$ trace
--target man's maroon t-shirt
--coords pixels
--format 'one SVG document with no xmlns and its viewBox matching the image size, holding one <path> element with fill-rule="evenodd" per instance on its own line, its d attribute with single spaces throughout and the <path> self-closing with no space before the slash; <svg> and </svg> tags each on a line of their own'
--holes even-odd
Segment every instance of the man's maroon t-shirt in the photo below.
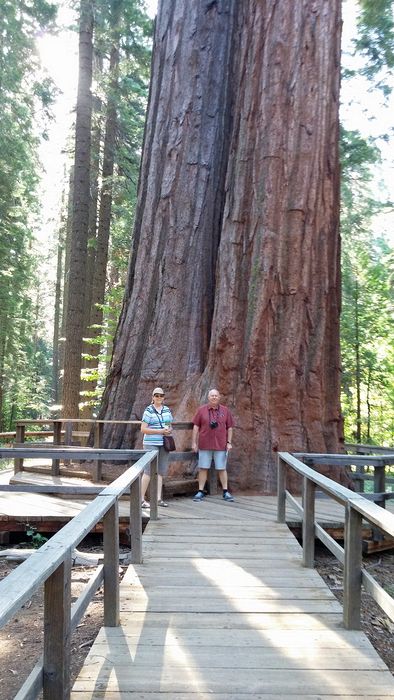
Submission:
<svg viewBox="0 0 394 700">
<path fill-rule="evenodd" d="M 228 408 L 219 404 L 218 409 L 213 409 L 207 404 L 200 407 L 193 418 L 193 424 L 199 427 L 198 446 L 200 450 L 218 450 L 222 451 L 226 450 L 227 440 L 227 429 L 234 426 L 233 416 Z M 217 428 L 211 428 L 209 423 L 213 421 L 218 423 Z"/>
</svg>

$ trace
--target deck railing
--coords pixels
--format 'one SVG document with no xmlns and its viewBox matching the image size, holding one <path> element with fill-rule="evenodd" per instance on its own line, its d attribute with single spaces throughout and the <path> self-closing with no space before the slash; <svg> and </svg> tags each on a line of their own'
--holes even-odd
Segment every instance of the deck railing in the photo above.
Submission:
<svg viewBox="0 0 394 700">
<path fill-rule="evenodd" d="M 394 515 L 366 499 L 363 495 L 355 493 L 304 464 L 298 457 L 281 451 L 278 455 L 278 497 L 277 520 L 282 523 L 286 522 L 286 503 L 288 502 L 301 518 L 302 528 L 303 563 L 305 567 L 314 568 L 315 537 L 319 539 L 337 558 L 344 566 L 343 622 L 346 629 L 361 629 L 361 615 L 360 610 L 362 585 L 389 617 L 394 621 L 394 600 L 362 566 L 362 523 L 364 519 L 390 536 L 394 538 Z M 345 507 L 345 524 L 344 547 L 342 547 L 317 523 L 315 515 L 315 493 L 317 488 Z M 303 477 L 303 490 L 302 505 L 286 490 L 286 473 L 291 468 Z M 350 460 L 347 455 L 316 455 L 302 454 L 303 459 L 313 458 L 320 463 L 343 464 Z M 385 464 L 394 464 L 394 454 L 376 456 Z M 367 463 L 371 460 L 369 456 Z"/>
<path fill-rule="evenodd" d="M 365 492 L 365 483 L 373 480 L 375 492 L 383 485 L 382 491 L 387 491 L 388 484 L 393 489 L 394 481 L 393 469 L 389 474 L 386 469 L 379 466 L 374 468 L 374 472 L 372 475 L 369 470 L 369 465 L 357 464 L 359 465 L 352 465 L 352 469 L 351 476 L 355 484 L 356 491 L 361 492 Z M 345 443 L 344 447 L 349 455 L 375 455 L 394 454 L 394 448 L 384 446 L 380 446 L 361 444 Z"/>
<path fill-rule="evenodd" d="M 150 450 L 142 454 L 136 463 L 130 467 L 107 487 L 100 489 L 96 498 L 46 543 L 0 582 L 0 627 L 4 626 L 44 583 L 44 644 L 43 657 L 37 664 L 14 700 L 36 698 L 42 690 L 44 700 L 67 700 L 70 696 L 70 637 L 80 620 L 98 588 L 104 583 L 104 625 L 110 627 L 119 626 L 119 527 L 118 504 L 120 496 L 130 489 L 130 524 L 131 558 L 134 563 L 142 563 L 141 474 L 147 465 L 151 464 L 151 475 L 152 493 L 157 494 L 157 451 Z M 96 525 L 103 519 L 103 564 L 98 567 L 78 600 L 71 606 L 71 579 L 72 551 Z M 121 450 L 118 459 L 131 459 L 135 457 L 135 450 Z M 151 519 L 157 518 L 157 499 L 151 499 Z M 107 459 L 108 455 L 93 449 L 95 459 Z M 8 457 L 13 448 L 0 449 L 0 457 Z M 2 490 L 30 490 L 20 486 L 8 487 L 2 486 Z M 79 453 L 79 449 L 68 448 L 68 456 Z M 87 491 L 93 487 L 79 487 L 79 493 Z M 52 487 L 58 492 L 61 487 Z M 113 451 L 100 450 L 104 453 Z"/>
<path fill-rule="evenodd" d="M 94 447 L 100 450 L 103 446 L 103 433 L 105 425 L 120 425 L 133 426 L 139 430 L 142 421 L 132 420 L 111 420 L 64 418 L 54 419 L 19 420 L 16 424 L 14 448 L 32 449 L 38 447 L 48 449 L 62 445 L 71 447 L 75 438 L 86 440 L 89 435 L 89 431 L 78 429 L 88 427 L 94 434 Z M 190 449 L 185 451 L 177 451 L 171 454 L 171 461 L 191 461 L 196 457 Z M 23 454 L 19 453 L 14 460 L 14 473 L 24 470 L 24 459 L 32 456 L 30 452 Z M 189 422 L 182 422 L 176 421 L 171 425 L 175 431 L 192 429 L 193 424 Z M 94 479 L 99 482 L 102 477 L 102 460 L 95 460 L 94 471 Z M 56 456 L 52 460 L 51 474 L 57 477 L 60 473 L 60 458 Z M 36 443 L 43 437 L 52 437 L 52 441 Z M 36 425 L 42 429 L 36 431 L 26 430 Z M 47 458 L 51 457 L 48 451 L 42 457 Z M 41 430 L 45 427 L 51 426 L 53 430 Z M 26 437 L 37 439 L 25 442 Z M 62 459 L 70 460 L 66 454 Z M 11 436 L 11 432 L 3 435 Z"/>
<path fill-rule="evenodd" d="M 295 457 L 302 460 L 306 465 L 315 468 L 321 465 L 338 466 L 345 470 L 350 468 L 349 476 L 354 483 L 356 491 L 363 493 L 364 497 L 375 502 L 384 507 L 386 500 L 394 497 L 394 493 L 388 491 L 387 486 L 394 483 L 393 478 L 388 475 L 388 471 L 394 463 L 394 451 L 385 454 L 381 452 L 378 454 L 367 454 L 366 452 L 354 454 L 341 454 L 299 453 L 293 453 Z M 373 492 L 370 493 L 364 492 L 364 480 L 369 480 L 373 482 Z M 365 468 L 371 468 L 374 472 L 368 474 L 365 472 Z"/>
</svg>

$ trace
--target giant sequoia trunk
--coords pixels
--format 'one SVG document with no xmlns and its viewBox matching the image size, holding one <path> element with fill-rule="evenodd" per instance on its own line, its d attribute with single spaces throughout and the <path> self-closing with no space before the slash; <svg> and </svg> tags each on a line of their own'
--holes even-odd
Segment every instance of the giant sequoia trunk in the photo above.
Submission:
<svg viewBox="0 0 394 700">
<path fill-rule="evenodd" d="M 338 113 L 340 38 L 340 0 L 210 2 L 162 1 L 157 19 L 151 91 L 141 174 L 133 253 L 123 311 L 120 319 L 101 417 L 117 419 L 139 416 L 154 384 L 162 385 L 178 419 L 188 420 L 210 387 L 217 386 L 237 418 L 230 471 L 233 483 L 272 492 L 275 487 L 275 450 L 338 451 L 342 434 L 339 400 L 339 321 L 340 287 L 338 216 L 339 206 Z M 127 444 L 130 436 L 119 427 L 106 432 L 107 445 Z"/>
</svg>

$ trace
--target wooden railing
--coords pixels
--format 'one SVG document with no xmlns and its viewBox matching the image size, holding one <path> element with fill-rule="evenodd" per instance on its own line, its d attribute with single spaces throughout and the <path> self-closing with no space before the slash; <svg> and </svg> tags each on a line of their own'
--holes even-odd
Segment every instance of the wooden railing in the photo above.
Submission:
<svg viewBox="0 0 394 700">
<path fill-rule="evenodd" d="M 387 486 L 389 484 L 394 483 L 393 479 L 387 476 L 386 472 L 394 463 L 394 451 L 386 454 L 369 454 L 365 453 L 353 455 L 336 454 L 302 453 L 294 453 L 294 456 L 300 459 L 309 466 L 315 468 L 319 465 L 326 465 L 339 466 L 345 469 L 354 467 L 357 471 L 350 471 L 349 475 L 355 484 L 355 488 L 357 492 L 362 492 L 365 497 L 384 507 L 387 499 L 394 497 L 394 493 L 388 491 Z M 364 480 L 369 480 L 373 481 L 373 492 L 369 493 L 364 493 Z M 373 468 L 373 474 L 365 474 L 365 467 Z"/>
<path fill-rule="evenodd" d="M 390 618 L 394 621 L 394 600 L 362 566 L 362 524 L 363 518 L 390 536 L 394 538 L 394 515 L 367 500 L 363 495 L 358 494 L 317 472 L 302 462 L 297 456 L 282 451 L 278 455 L 277 521 L 281 523 L 286 522 L 286 502 L 290 503 L 302 520 L 303 565 L 312 569 L 314 565 L 315 537 L 319 539 L 337 558 L 344 566 L 343 622 L 346 629 L 360 629 L 360 623 L 361 584 Z M 345 507 L 345 524 L 344 547 L 341 547 L 317 522 L 315 516 L 315 494 L 317 488 Z M 303 477 L 303 494 L 302 505 L 286 490 L 286 474 L 288 469 L 292 469 Z M 343 457 L 344 462 L 350 458 L 346 455 L 312 455 L 320 464 L 325 461 L 337 465 Z M 394 454 L 379 456 L 386 464 L 394 464 Z M 304 460 L 311 455 L 303 454 Z"/>
<path fill-rule="evenodd" d="M 381 476 L 376 479 L 377 473 L 374 468 L 374 475 L 369 472 L 368 465 L 359 464 L 355 471 L 352 469 L 351 477 L 355 483 L 355 487 L 358 492 L 364 492 L 365 488 L 365 482 L 371 481 L 375 481 L 374 490 L 377 491 L 377 486 L 376 481 L 378 481 L 378 487 Z M 344 443 L 346 444 L 344 446 L 348 454 L 361 455 L 371 455 L 394 454 L 394 448 L 363 444 Z M 394 484 L 394 478 L 393 469 L 389 474 L 385 473 L 384 480 L 384 491 L 387 491 L 387 485 L 390 485 L 391 489 Z M 368 470 L 366 471 L 365 466 Z"/>
<path fill-rule="evenodd" d="M 157 495 L 157 451 L 150 450 L 140 455 L 138 461 L 107 487 L 100 489 L 96 498 L 27 560 L 0 582 L 0 627 L 4 626 L 44 583 L 44 645 L 43 656 L 21 688 L 15 699 L 34 698 L 42 691 L 44 700 L 67 700 L 70 696 L 70 637 L 100 585 L 104 583 L 104 625 L 110 627 L 119 626 L 119 529 L 118 502 L 121 495 L 130 489 L 130 520 L 131 558 L 134 563 L 142 563 L 141 475 L 146 465 L 151 464 L 151 475 L 152 493 Z M 104 556 L 103 565 L 98 567 L 78 600 L 71 606 L 71 573 L 72 551 L 101 519 L 103 522 L 103 544 Z M 108 452 L 122 453 L 116 459 L 135 459 L 135 450 L 92 450 L 95 459 L 108 459 Z M 157 519 L 157 499 L 151 498 L 150 518 Z M 2 490 L 31 490 L 31 486 L 1 486 Z M 15 449 L 5 448 L 0 450 L 0 457 L 8 457 Z M 68 448 L 68 457 L 78 457 L 80 449 Z M 79 487 L 78 492 L 83 494 L 90 489 L 98 487 Z M 57 492 L 68 487 L 55 486 Z M 48 488 L 39 487 L 47 492 Z"/>
<path fill-rule="evenodd" d="M 93 432 L 95 449 L 101 449 L 103 444 L 103 432 L 106 424 L 134 426 L 139 429 L 142 421 L 130 420 L 110 420 L 62 418 L 58 419 L 21 420 L 16 423 L 15 442 L 14 446 L 19 448 L 24 447 L 30 451 L 25 454 L 19 454 L 14 461 L 14 469 L 15 473 L 23 471 L 24 467 L 23 460 L 32 456 L 31 449 L 35 448 L 35 441 L 25 442 L 27 435 L 32 436 L 33 431 L 26 431 L 29 426 L 52 426 L 52 430 L 38 430 L 33 434 L 39 442 L 41 436 L 52 437 L 52 442 L 37 445 L 48 451 L 42 457 L 49 458 L 49 448 L 64 444 L 65 448 L 72 445 L 74 437 L 87 438 L 90 432 L 78 430 L 78 426 L 88 426 Z M 171 454 L 171 461 L 190 461 L 196 457 L 190 449 L 186 451 L 177 451 Z M 70 459 L 67 455 L 62 458 L 56 456 L 52 460 L 51 474 L 57 477 L 60 473 L 60 459 Z M 94 480 L 100 481 L 102 477 L 102 460 L 96 460 L 94 467 Z M 172 426 L 174 430 L 191 430 L 194 424 L 187 422 L 174 422 Z"/>
<path fill-rule="evenodd" d="M 345 450 L 349 453 L 360 454 L 389 454 L 394 453 L 394 448 L 392 447 L 380 446 L 368 444 L 354 443 L 344 443 Z"/>
</svg>

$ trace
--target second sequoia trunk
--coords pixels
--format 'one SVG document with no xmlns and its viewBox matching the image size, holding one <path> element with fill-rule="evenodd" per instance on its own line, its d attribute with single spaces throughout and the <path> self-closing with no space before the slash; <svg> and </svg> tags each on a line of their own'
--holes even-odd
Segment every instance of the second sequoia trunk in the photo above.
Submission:
<svg viewBox="0 0 394 700">
<path fill-rule="evenodd" d="M 101 417 L 116 419 L 139 416 L 153 386 L 163 384 L 177 419 L 188 420 L 210 387 L 217 386 L 236 417 L 233 452 L 229 470 L 233 483 L 272 492 L 275 487 L 275 450 L 338 451 L 343 433 L 339 405 L 339 323 L 340 289 L 338 217 L 339 205 L 338 122 L 340 34 L 340 2 L 320 0 L 297 2 L 199 2 L 192 5 L 179 0 L 162 4 L 157 21 L 151 95 L 143 158 L 135 235 L 138 242 L 129 275 L 129 283 L 119 327 Z M 129 436 L 121 428 L 107 431 L 107 445 L 128 444 Z"/>
</svg>

